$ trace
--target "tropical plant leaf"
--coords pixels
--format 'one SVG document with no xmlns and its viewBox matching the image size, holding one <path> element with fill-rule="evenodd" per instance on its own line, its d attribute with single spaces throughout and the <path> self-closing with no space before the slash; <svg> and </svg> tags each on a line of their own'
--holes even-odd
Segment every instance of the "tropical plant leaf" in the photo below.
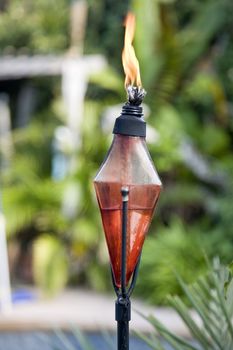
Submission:
<svg viewBox="0 0 233 350">
<path fill-rule="evenodd" d="M 195 344 L 193 344 L 171 332 L 153 316 L 145 317 L 149 321 L 156 331 L 154 335 L 156 342 L 149 341 L 148 344 L 153 349 L 159 349 L 159 346 L 162 346 L 162 341 L 166 341 L 174 350 L 228 350 L 232 349 L 233 343 L 233 334 L 232 321 L 233 313 L 232 309 L 233 295 L 233 283 L 231 267 L 225 267 L 220 264 L 219 259 L 215 259 L 213 263 L 213 267 L 209 268 L 208 274 L 204 277 L 199 278 L 195 283 L 189 286 L 182 279 L 178 274 L 177 278 L 192 308 L 199 317 L 199 321 L 190 314 L 190 310 L 178 296 L 169 296 L 168 298 L 171 306 L 175 309 L 186 325 L 193 339 Z M 145 337 L 141 334 L 138 335 L 145 340 Z"/>
</svg>

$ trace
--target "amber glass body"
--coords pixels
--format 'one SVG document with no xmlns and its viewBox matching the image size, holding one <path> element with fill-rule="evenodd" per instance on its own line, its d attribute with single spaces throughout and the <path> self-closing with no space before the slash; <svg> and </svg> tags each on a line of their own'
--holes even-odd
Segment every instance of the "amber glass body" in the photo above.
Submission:
<svg viewBox="0 0 233 350">
<path fill-rule="evenodd" d="M 129 191 L 128 213 L 127 230 L 127 253 L 126 276 L 126 284 L 128 284 L 139 258 L 145 238 L 147 232 L 152 219 L 161 188 L 161 183 L 148 151 L 144 137 L 127 136 L 116 134 L 114 138 L 107 156 L 94 180 L 95 189 L 101 213 L 102 221 L 107 243 L 113 274 L 117 287 L 121 288 L 121 248 L 122 234 L 121 230 L 122 222 L 122 207 L 121 188 L 128 185 Z"/>
</svg>

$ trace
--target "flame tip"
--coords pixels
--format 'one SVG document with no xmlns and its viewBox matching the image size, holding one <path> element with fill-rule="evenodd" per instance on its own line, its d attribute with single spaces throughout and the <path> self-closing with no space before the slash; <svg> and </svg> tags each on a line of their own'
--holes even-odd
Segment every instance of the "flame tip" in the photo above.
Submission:
<svg viewBox="0 0 233 350">
<path fill-rule="evenodd" d="M 132 44 L 134 38 L 135 30 L 135 16 L 132 12 L 128 12 L 127 16 L 126 17 L 124 25 L 125 25 L 125 34 L 124 47 L 122 53 L 122 61 L 125 74 L 126 75 L 125 80 L 125 87 L 127 90 L 127 86 L 136 84 L 139 88 L 140 87 L 142 86 L 141 82 L 140 73 L 139 63 L 136 56 L 134 48 Z"/>
</svg>

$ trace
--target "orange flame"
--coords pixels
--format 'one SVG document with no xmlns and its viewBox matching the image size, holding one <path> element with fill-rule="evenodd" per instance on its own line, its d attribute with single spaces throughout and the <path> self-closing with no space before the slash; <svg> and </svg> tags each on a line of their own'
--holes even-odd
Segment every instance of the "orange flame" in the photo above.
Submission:
<svg viewBox="0 0 233 350">
<path fill-rule="evenodd" d="M 139 63 L 136 56 L 135 51 L 132 45 L 133 40 L 135 32 L 135 16 L 133 13 L 129 12 L 126 17 L 125 23 L 124 24 L 126 28 L 125 29 L 124 48 L 122 54 L 122 61 L 125 74 L 126 75 L 125 80 L 125 88 L 129 85 L 134 85 L 135 81 L 136 82 L 136 86 L 141 87 L 141 81 Z"/>
</svg>

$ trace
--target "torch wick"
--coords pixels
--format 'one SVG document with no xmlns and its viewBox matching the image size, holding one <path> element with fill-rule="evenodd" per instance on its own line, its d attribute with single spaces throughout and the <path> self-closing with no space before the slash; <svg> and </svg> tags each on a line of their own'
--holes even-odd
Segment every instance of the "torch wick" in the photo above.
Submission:
<svg viewBox="0 0 233 350">
<path fill-rule="evenodd" d="M 135 106 L 140 106 L 146 94 L 146 92 L 142 87 L 132 86 L 134 85 L 130 85 L 126 87 L 127 94 L 128 98 L 127 104 Z"/>
</svg>

